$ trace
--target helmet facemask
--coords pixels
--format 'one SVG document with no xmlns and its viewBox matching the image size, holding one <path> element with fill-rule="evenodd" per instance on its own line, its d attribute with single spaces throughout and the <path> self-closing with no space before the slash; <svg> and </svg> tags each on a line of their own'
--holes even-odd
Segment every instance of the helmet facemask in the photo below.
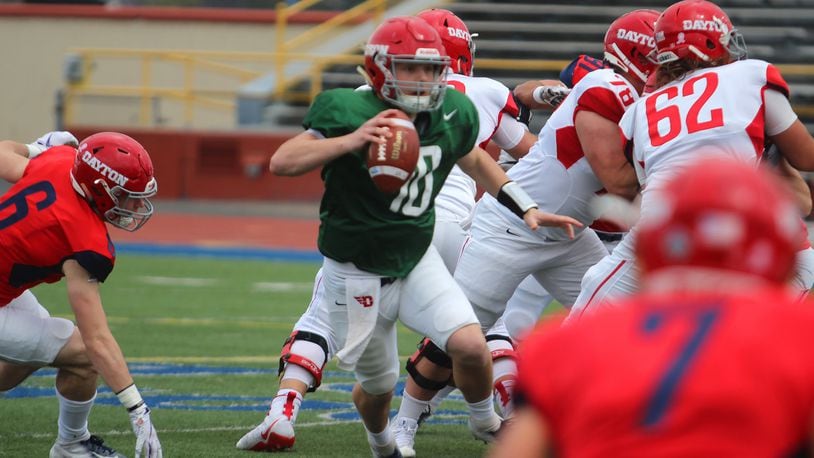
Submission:
<svg viewBox="0 0 814 458">
<path fill-rule="evenodd" d="M 443 102 L 447 84 L 446 71 L 449 64 L 449 57 L 437 55 L 427 56 L 419 56 L 420 49 L 416 55 L 395 55 L 379 54 L 374 57 L 375 64 L 384 75 L 384 82 L 381 89 L 381 97 L 403 111 L 413 114 L 426 111 L 431 111 L 439 108 Z M 432 65 L 434 79 L 430 81 L 420 81 L 400 80 L 396 78 L 398 64 L 421 65 Z"/>
<path fill-rule="evenodd" d="M 144 192 L 135 192 L 127 190 L 119 186 L 115 186 L 111 189 L 103 179 L 97 180 L 96 184 L 103 187 L 114 203 L 113 207 L 105 211 L 103 215 L 106 221 L 115 226 L 128 231 L 132 232 L 137 230 L 147 222 L 153 214 L 154 208 L 149 198 L 155 195 L 157 191 L 157 185 L 155 179 L 153 178 Z"/>
<path fill-rule="evenodd" d="M 71 178 L 74 189 L 89 202 L 94 211 L 101 216 L 109 223 L 114 226 L 131 232 L 136 231 L 146 223 L 154 213 L 154 207 L 149 198 L 157 194 L 157 182 L 153 177 L 143 192 L 130 191 L 118 185 L 111 188 L 105 180 L 100 178 L 95 180 L 90 188 L 83 184 L 78 184 L 72 173 Z"/>
</svg>

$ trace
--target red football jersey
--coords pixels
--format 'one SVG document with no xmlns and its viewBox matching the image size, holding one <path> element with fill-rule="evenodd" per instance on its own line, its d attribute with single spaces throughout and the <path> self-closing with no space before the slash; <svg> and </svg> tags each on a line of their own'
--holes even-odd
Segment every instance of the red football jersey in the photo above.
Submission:
<svg viewBox="0 0 814 458">
<path fill-rule="evenodd" d="M 22 178 L 0 197 L 0 271 L 0 306 L 5 306 L 25 290 L 41 283 L 54 283 L 64 276 L 61 266 L 66 259 L 74 259 L 98 280 L 104 281 L 112 270 L 115 259 L 115 251 L 104 222 L 74 189 L 71 182 L 70 173 L 76 153 L 75 149 L 65 146 L 52 148 L 29 162 Z"/>
<path fill-rule="evenodd" d="M 668 456 L 780 456 L 801 448 L 814 412 L 814 304 L 800 304 L 784 291 L 767 290 L 736 296 L 707 295 L 641 296 L 616 307 L 607 307 L 573 325 L 560 328 L 550 323 L 535 330 L 520 346 L 518 393 L 547 420 L 557 457 Z"/>
</svg>

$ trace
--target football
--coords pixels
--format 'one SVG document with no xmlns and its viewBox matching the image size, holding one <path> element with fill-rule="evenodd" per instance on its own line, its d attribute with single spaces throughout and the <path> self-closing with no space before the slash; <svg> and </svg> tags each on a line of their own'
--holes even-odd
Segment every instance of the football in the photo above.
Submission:
<svg viewBox="0 0 814 458">
<path fill-rule="evenodd" d="M 383 143 L 371 143 L 368 150 L 367 163 L 368 170 L 372 180 L 379 190 L 389 194 L 396 193 L 409 178 L 416 167 L 419 155 L 420 141 L 415 127 L 408 116 L 404 113 L 399 111 L 395 117 L 396 125 L 390 128 L 392 135 Z"/>
</svg>

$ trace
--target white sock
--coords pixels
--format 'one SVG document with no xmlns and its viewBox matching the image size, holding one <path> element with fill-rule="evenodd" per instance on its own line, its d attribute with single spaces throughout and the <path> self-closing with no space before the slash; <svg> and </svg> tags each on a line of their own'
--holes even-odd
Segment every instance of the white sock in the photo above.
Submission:
<svg viewBox="0 0 814 458">
<path fill-rule="evenodd" d="M 429 406 L 430 402 L 419 400 L 413 397 L 405 390 L 402 395 L 402 399 L 397 416 L 404 418 L 409 418 L 417 421 L 424 410 Z"/>
<path fill-rule="evenodd" d="M 396 444 L 391 430 L 389 420 L 388 423 L 385 427 L 384 430 L 378 433 L 373 433 L 365 428 L 366 432 L 367 432 L 368 442 L 378 455 L 386 456 L 394 453 Z"/>
<path fill-rule="evenodd" d="M 498 417 L 494 408 L 494 398 L 492 393 L 488 397 L 481 401 L 473 403 L 467 402 L 470 412 L 471 419 L 475 424 L 480 426 L 494 423 Z"/>
<path fill-rule="evenodd" d="M 278 418 L 282 416 L 288 417 L 292 424 L 295 423 L 303 397 L 298 391 L 291 389 L 280 389 L 271 403 L 268 416 L 271 418 Z"/>
<path fill-rule="evenodd" d="M 439 406 L 442 402 L 447 397 L 457 388 L 453 386 L 447 385 L 438 392 L 430 401 L 430 406 L 432 413 L 436 412 Z"/>
<path fill-rule="evenodd" d="M 58 430 L 58 441 L 64 443 L 70 443 L 88 439 L 90 436 L 88 429 L 88 418 L 96 396 L 96 394 L 90 399 L 86 401 L 73 401 L 66 398 L 61 395 L 58 390 L 55 390 L 59 403 Z"/>
</svg>

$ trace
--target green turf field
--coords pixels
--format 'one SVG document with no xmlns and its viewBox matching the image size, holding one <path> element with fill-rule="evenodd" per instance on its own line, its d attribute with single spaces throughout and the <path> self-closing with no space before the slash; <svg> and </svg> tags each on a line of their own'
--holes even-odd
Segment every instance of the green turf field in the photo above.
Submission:
<svg viewBox="0 0 814 458">
<path fill-rule="evenodd" d="M 262 419 L 277 388 L 276 371 L 280 346 L 310 299 L 312 280 L 319 265 L 311 263 L 284 263 L 197 258 L 120 255 L 112 277 L 102 286 L 102 294 L 110 325 L 129 362 L 139 388 L 151 407 L 166 457 L 242 457 L 259 455 L 234 449 L 235 442 Z M 355 457 L 370 456 L 364 432 L 350 400 L 351 374 L 340 372 L 331 362 L 321 390 L 307 397 L 297 423 L 297 443 L 294 450 L 283 455 L 293 457 Z M 56 436 L 57 403 L 53 393 L 53 372 L 44 368 L 19 387 L 0 397 L 0 456 L 17 457 L 46 456 Z M 459 395 L 442 404 L 438 417 L 419 431 L 416 448 L 420 457 L 482 457 L 487 447 L 472 438 L 465 426 L 465 407 Z M 134 442 L 126 412 L 110 392 L 101 387 L 90 420 L 90 429 L 127 456 L 132 456 Z M 62 283 L 37 287 L 34 292 L 53 315 L 71 317 Z M 405 356 L 413 352 L 418 336 L 400 326 L 400 353 Z M 398 398 L 393 403 L 394 412 L 398 405 Z"/>
</svg>

